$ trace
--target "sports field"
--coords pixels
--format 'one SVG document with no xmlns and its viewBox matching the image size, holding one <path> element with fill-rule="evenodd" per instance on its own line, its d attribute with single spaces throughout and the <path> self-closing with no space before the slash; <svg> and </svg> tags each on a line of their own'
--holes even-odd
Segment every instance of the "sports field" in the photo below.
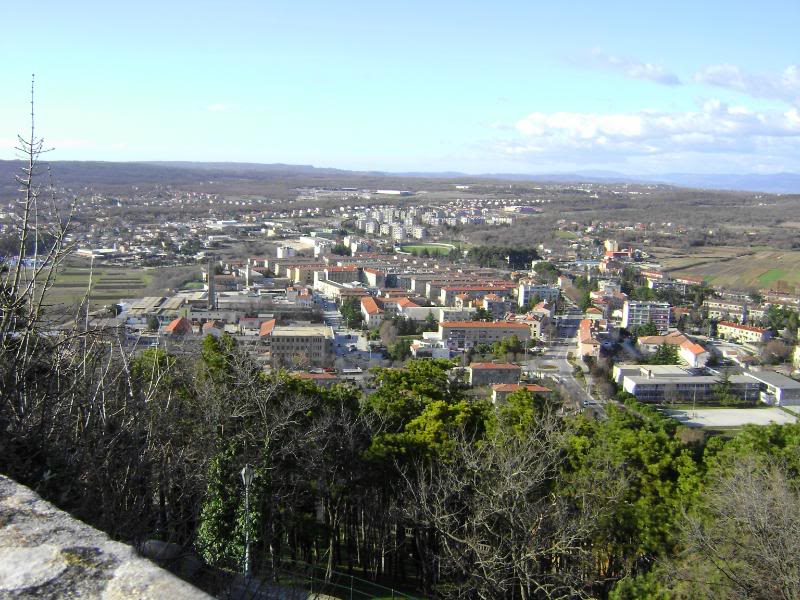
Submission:
<svg viewBox="0 0 800 600">
<path fill-rule="evenodd" d="M 418 244 L 406 244 L 401 246 L 401 252 L 420 253 L 424 250 L 427 250 L 430 255 L 436 254 L 447 255 L 453 250 L 454 246 L 442 244 L 427 244 L 422 243 Z"/>
</svg>

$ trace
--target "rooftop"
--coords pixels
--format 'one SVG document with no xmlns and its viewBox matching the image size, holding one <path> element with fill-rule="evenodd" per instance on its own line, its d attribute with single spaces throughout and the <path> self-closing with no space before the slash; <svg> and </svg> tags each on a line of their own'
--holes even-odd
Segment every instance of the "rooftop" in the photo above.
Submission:
<svg viewBox="0 0 800 600">
<path fill-rule="evenodd" d="M 319 324 L 294 324 L 290 325 L 276 326 L 272 331 L 272 337 L 281 337 L 296 336 L 301 337 L 320 336 L 333 339 L 334 335 L 330 326 Z"/>
<path fill-rule="evenodd" d="M 499 329 L 506 328 L 511 329 L 528 330 L 529 326 L 525 323 L 509 322 L 493 322 L 471 321 L 447 321 L 439 323 L 441 327 L 454 328 L 468 328 L 472 329 L 485 328 Z"/>
</svg>

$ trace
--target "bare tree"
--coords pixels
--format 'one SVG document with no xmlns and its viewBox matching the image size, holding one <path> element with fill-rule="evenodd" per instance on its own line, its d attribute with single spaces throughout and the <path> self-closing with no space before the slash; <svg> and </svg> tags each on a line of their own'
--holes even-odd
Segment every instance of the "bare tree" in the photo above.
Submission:
<svg viewBox="0 0 800 600">
<path fill-rule="evenodd" d="M 690 588 L 709 597 L 737 599 L 800 599 L 800 514 L 797 510 L 800 496 L 796 483 L 790 480 L 785 466 L 775 459 L 744 455 L 714 480 L 705 497 L 705 512 L 686 517 L 684 536 L 686 546 L 683 565 L 676 570 L 676 579 L 689 583 Z"/>
<path fill-rule="evenodd" d="M 568 493 L 559 487 L 565 458 L 564 447 L 568 433 L 557 416 L 545 414 L 524 436 L 500 436 L 478 443 L 473 440 L 458 439 L 450 460 L 419 464 L 405 474 L 408 500 L 403 509 L 409 522 L 414 523 L 437 559 L 438 569 L 453 585 L 440 590 L 447 596 L 471 598 L 563 598 L 590 597 L 595 583 L 591 540 L 598 523 L 612 503 L 613 498 L 599 498 L 596 489 L 622 490 L 623 481 L 617 486 L 602 486 L 592 482 L 575 483 Z M 615 472 L 610 468 L 597 475 L 613 477 Z"/>
</svg>

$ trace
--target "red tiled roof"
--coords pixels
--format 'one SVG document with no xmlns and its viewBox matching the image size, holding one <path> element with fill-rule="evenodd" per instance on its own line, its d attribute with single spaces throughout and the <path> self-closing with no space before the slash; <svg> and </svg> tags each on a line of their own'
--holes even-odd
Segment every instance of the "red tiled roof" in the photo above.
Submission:
<svg viewBox="0 0 800 600">
<path fill-rule="evenodd" d="M 190 322 L 184 317 L 180 317 L 171 321 L 165 328 L 165 333 L 170 333 L 183 334 L 191 332 L 192 327 Z"/>
<path fill-rule="evenodd" d="M 447 291 L 483 291 L 506 290 L 516 289 L 516 285 L 512 283 L 506 284 L 482 285 L 455 285 L 443 286 L 443 289 Z"/>
<path fill-rule="evenodd" d="M 329 380 L 338 379 L 338 377 L 331 373 L 316 373 L 299 372 L 295 373 L 292 373 L 292 376 L 303 379 L 318 380 Z"/>
<path fill-rule="evenodd" d="M 327 270 L 329 272 L 335 272 L 354 271 L 358 270 L 358 267 L 354 265 L 349 265 L 345 266 L 338 266 L 328 267 Z"/>
<path fill-rule="evenodd" d="M 510 363 L 495 363 L 483 362 L 481 363 L 471 363 L 469 366 L 470 369 L 511 369 L 518 370 L 522 368 L 518 365 Z"/>
<path fill-rule="evenodd" d="M 378 307 L 375 299 L 370 296 L 366 296 L 361 299 L 361 304 L 367 314 L 372 315 L 378 314 L 382 311 Z"/>
<path fill-rule="evenodd" d="M 532 393 L 548 393 L 552 391 L 548 388 L 535 384 L 496 384 L 492 386 L 493 390 L 501 392 L 514 392 L 520 389 L 525 389 Z"/>
<path fill-rule="evenodd" d="M 763 333 L 767 331 L 767 329 L 753 326 L 739 324 L 737 323 L 725 321 L 721 321 L 717 324 L 720 326 L 724 326 L 743 330 L 760 333 Z"/>
<path fill-rule="evenodd" d="M 438 324 L 443 327 L 454 328 L 491 328 L 495 329 L 499 328 L 522 329 L 528 330 L 529 326 L 523 323 L 509 322 L 504 321 L 500 322 L 465 321 L 445 321 Z"/>
<path fill-rule="evenodd" d="M 696 343 L 689 341 L 682 343 L 681 347 L 687 350 L 693 354 L 698 355 L 706 352 L 704 347 Z"/>
<path fill-rule="evenodd" d="M 271 319 L 271 320 L 263 322 L 260 327 L 259 336 L 267 336 L 271 334 L 276 324 L 276 319 Z"/>
</svg>

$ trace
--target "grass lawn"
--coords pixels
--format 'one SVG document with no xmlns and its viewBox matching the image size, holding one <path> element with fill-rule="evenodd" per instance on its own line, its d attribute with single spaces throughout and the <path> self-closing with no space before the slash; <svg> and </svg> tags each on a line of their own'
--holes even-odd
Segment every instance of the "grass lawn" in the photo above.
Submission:
<svg viewBox="0 0 800 600">
<path fill-rule="evenodd" d="M 578 237 L 576 233 L 571 231 L 561 230 L 556 230 L 554 233 L 557 238 L 568 239 L 574 239 Z"/>
<path fill-rule="evenodd" d="M 408 245 L 402 245 L 400 249 L 404 252 L 415 252 L 419 253 L 426 249 L 431 254 L 436 254 L 447 255 L 452 251 L 453 247 L 431 244 L 410 244 Z"/>
<path fill-rule="evenodd" d="M 758 278 L 758 280 L 762 286 L 768 286 L 773 283 L 780 280 L 786 280 L 789 274 L 787 270 L 778 268 L 773 268 L 761 274 Z"/>
</svg>

